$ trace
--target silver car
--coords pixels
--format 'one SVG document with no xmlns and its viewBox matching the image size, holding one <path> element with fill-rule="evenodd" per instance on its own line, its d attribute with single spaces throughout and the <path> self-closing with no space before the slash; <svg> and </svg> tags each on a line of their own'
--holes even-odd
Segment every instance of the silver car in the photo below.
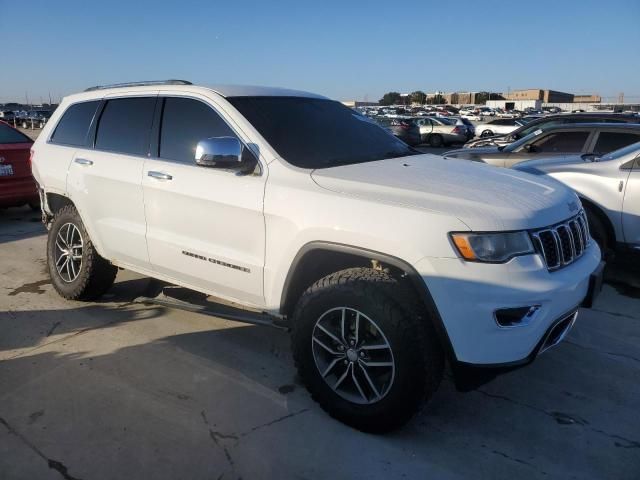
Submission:
<svg viewBox="0 0 640 480">
<path fill-rule="evenodd" d="M 570 124 L 535 130 L 524 138 L 505 146 L 497 146 L 468 149 L 464 148 L 444 153 L 444 157 L 470 160 L 482 162 L 501 167 L 510 167 L 521 162 L 538 158 L 559 157 L 563 158 L 574 154 L 591 154 L 602 155 L 636 142 L 640 141 L 640 124 L 631 124 L 583 123 L 579 124 Z"/>
<path fill-rule="evenodd" d="M 616 248 L 628 248 L 640 253 L 640 142 L 602 156 L 592 155 L 575 155 L 562 158 L 547 158 L 520 163 L 514 168 L 538 175 L 548 175 L 574 189 L 579 196 L 586 211 L 592 236 L 600 246 L 602 251 L 606 252 Z"/>
<path fill-rule="evenodd" d="M 445 145 L 449 145 L 453 143 L 465 143 L 468 139 L 468 131 L 466 125 L 462 123 L 457 124 L 457 120 L 451 120 L 445 117 L 420 117 L 415 120 L 415 124 L 419 127 L 421 140 L 424 143 L 428 143 L 433 147 L 440 147 Z"/>
</svg>

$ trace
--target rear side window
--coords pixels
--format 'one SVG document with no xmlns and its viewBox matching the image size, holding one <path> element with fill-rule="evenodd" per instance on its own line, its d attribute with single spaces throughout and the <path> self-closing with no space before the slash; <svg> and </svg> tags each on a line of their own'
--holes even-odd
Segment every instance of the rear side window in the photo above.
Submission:
<svg viewBox="0 0 640 480">
<path fill-rule="evenodd" d="M 197 143 L 202 140 L 213 137 L 236 136 L 229 126 L 225 122 L 211 107 L 197 100 L 185 98 L 174 98 L 170 97 L 165 99 L 160 134 L 159 157 L 165 159 L 188 163 L 194 163 Z"/>
<path fill-rule="evenodd" d="M 91 122 L 101 101 L 89 101 L 72 105 L 67 109 L 58 123 L 51 138 L 51 143 L 79 146 L 85 146 L 87 135 Z"/>
<path fill-rule="evenodd" d="M 139 97 L 135 98 L 124 98 L 108 100 L 99 120 L 95 145 L 95 149 L 124 153 L 134 155 L 147 155 L 149 147 L 149 138 L 155 107 L 156 97 Z"/>
<path fill-rule="evenodd" d="M 599 154 L 605 154 L 621 148 L 636 142 L 640 141 L 640 135 L 638 134 L 622 132 L 601 132 L 594 148 L 594 153 Z"/>
<path fill-rule="evenodd" d="M 7 125 L 0 123 L 0 144 L 5 144 L 28 143 L 32 143 L 31 139 L 25 135 Z"/>
<path fill-rule="evenodd" d="M 588 131 L 574 131 L 569 132 L 564 132 L 552 133 L 534 142 L 535 152 L 546 153 L 569 152 L 581 152 L 589 135 Z"/>
</svg>

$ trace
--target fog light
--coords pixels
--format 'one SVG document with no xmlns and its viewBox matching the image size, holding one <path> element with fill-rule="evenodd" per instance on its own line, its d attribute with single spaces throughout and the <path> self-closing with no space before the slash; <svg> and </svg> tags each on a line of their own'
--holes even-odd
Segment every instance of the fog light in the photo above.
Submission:
<svg viewBox="0 0 640 480">
<path fill-rule="evenodd" d="M 539 304 L 532 306 L 528 306 L 513 308 L 499 309 L 494 312 L 494 316 L 497 324 L 501 327 L 510 327 L 525 326 L 529 324 L 535 317 L 540 308 Z"/>
</svg>

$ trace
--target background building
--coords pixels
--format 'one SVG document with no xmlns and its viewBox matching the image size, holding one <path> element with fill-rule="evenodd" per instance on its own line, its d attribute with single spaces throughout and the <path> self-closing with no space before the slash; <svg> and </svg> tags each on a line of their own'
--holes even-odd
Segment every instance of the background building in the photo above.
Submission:
<svg viewBox="0 0 640 480">
<path fill-rule="evenodd" d="M 377 102 L 359 101 L 353 100 L 349 100 L 345 101 L 340 102 L 346 106 L 351 108 L 362 107 L 374 106 L 378 106 L 380 104 Z"/>
<path fill-rule="evenodd" d="M 602 100 L 600 95 L 574 95 L 573 102 L 576 103 L 601 103 Z"/>
<path fill-rule="evenodd" d="M 574 101 L 574 94 L 545 89 L 526 89 L 524 90 L 515 90 L 507 93 L 503 93 L 503 97 L 507 100 L 539 100 L 545 103 L 570 103 Z"/>
</svg>

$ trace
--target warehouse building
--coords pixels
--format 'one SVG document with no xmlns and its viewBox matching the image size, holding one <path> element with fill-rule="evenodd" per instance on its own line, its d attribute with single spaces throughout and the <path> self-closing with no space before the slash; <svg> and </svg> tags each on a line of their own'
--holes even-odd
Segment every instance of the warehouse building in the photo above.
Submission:
<svg viewBox="0 0 640 480">
<path fill-rule="evenodd" d="M 526 89 L 524 90 L 514 90 L 502 95 L 507 100 L 513 101 L 532 100 L 539 100 L 543 103 L 570 103 L 574 101 L 574 94 L 545 89 Z"/>
</svg>

